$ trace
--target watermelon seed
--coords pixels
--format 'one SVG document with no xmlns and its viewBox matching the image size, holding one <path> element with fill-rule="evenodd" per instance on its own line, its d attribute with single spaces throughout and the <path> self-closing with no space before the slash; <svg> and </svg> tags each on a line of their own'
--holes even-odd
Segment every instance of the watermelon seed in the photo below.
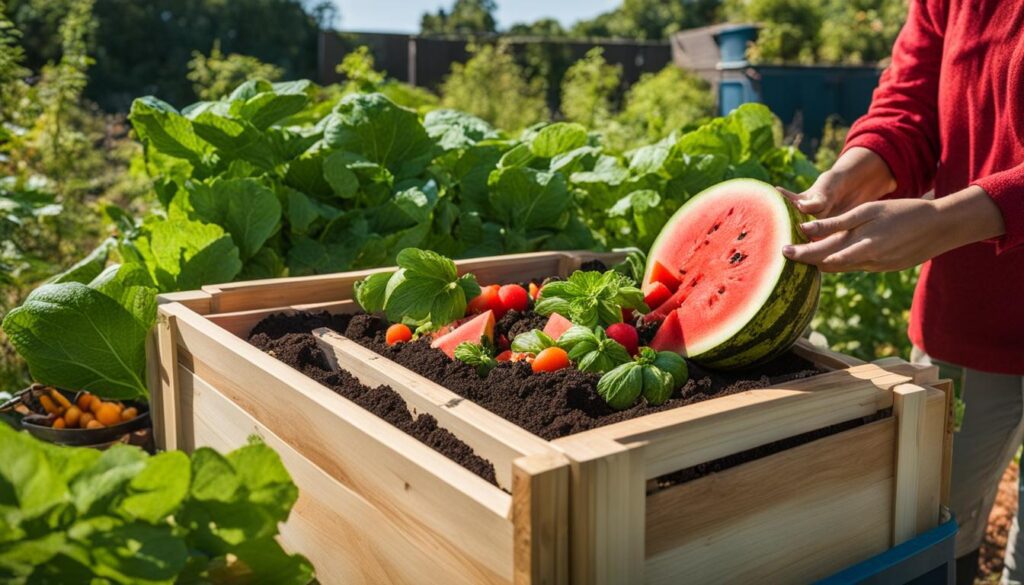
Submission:
<svg viewBox="0 0 1024 585">
<path fill-rule="evenodd" d="M 738 237 L 737 240 L 742 240 L 746 237 L 747 233 L 746 231 L 741 231 L 741 232 Z"/>
<path fill-rule="evenodd" d="M 730 259 L 730 264 L 734 264 L 739 261 L 740 261 L 743 255 L 739 252 L 735 252 Z"/>
<path fill-rule="evenodd" d="M 725 290 L 726 290 L 724 286 L 722 286 L 718 289 L 718 293 L 719 295 L 724 294 Z"/>
</svg>

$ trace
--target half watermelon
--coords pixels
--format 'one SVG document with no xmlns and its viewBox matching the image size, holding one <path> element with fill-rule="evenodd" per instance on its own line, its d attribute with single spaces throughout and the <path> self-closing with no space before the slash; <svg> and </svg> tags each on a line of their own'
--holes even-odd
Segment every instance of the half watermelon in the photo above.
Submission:
<svg viewBox="0 0 1024 585">
<path fill-rule="evenodd" d="M 798 339 L 815 313 L 820 289 L 820 275 L 817 268 L 787 260 L 781 252 L 783 245 L 807 241 L 797 225 L 808 218 L 795 209 L 773 186 L 756 180 L 737 179 L 718 184 L 694 196 L 670 218 L 650 250 L 643 285 L 658 282 L 675 292 L 645 316 L 645 320 L 663 322 L 650 345 L 660 351 L 675 351 L 709 368 L 730 369 L 746 367 L 767 361 L 788 350 Z"/>
</svg>

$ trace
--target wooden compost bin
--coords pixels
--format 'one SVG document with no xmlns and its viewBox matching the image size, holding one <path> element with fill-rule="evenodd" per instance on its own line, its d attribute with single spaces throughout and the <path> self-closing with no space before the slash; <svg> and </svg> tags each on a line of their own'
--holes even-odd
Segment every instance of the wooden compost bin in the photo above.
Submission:
<svg viewBox="0 0 1024 585">
<path fill-rule="evenodd" d="M 937 525 L 947 493 L 952 426 L 952 385 L 937 379 L 937 370 L 891 359 L 869 364 L 800 342 L 795 351 L 829 372 L 772 388 L 730 395 L 547 441 L 328 329 L 314 332 L 325 354 L 368 386 L 391 385 L 416 413 L 427 413 L 494 465 L 501 490 L 336 393 L 250 345 L 245 338 L 256 323 L 274 312 L 303 310 L 354 311 L 352 284 L 379 270 L 218 285 L 160 297 L 159 321 L 149 351 L 153 418 L 158 444 L 165 448 L 236 448 L 256 434 L 279 452 L 301 492 L 282 534 L 284 545 L 311 558 L 322 583 L 805 583 L 867 558 Z M 481 282 L 520 282 L 570 273 L 588 259 L 617 260 L 616 255 L 550 252 L 458 261 L 460 271 L 475 273 Z M 665 474 L 882 411 L 884 418 L 659 491 L 653 480 Z"/>
</svg>

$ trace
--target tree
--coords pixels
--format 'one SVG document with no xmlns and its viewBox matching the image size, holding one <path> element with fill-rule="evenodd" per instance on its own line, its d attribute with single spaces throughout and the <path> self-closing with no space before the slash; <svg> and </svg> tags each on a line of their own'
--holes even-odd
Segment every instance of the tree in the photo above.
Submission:
<svg viewBox="0 0 1024 585">
<path fill-rule="evenodd" d="M 195 93 L 201 100 L 218 100 L 228 95 L 237 87 L 249 79 L 259 78 L 274 82 L 281 79 L 284 73 L 282 69 L 274 65 L 264 63 L 253 57 L 234 53 L 224 56 L 220 48 L 220 42 L 216 41 L 208 57 L 197 51 L 193 51 L 193 57 L 188 64 L 189 71 L 187 78 L 192 82 Z"/>
<path fill-rule="evenodd" d="M 440 8 L 436 14 L 424 13 L 421 19 L 421 34 L 428 35 L 466 35 L 496 33 L 496 21 L 493 15 L 497 7 L 494 0 L 456 0 L 450 12 Z"/>
<path fill-rule="evenodd" d="M 563 115 L 567 120 L 580 123 L 591 127 L 601 125 L 612 116 L 614 97 L 621 84 L 622 69 L 620 65 L 609 65 L 603 57 L 603 48 L 595 47 L 568 69 L 562 82 L 561 109 Z"/>
<path fill-rule="evenodd" d="M 575 36 L 596 37 L 613 37 L 660 40 L 679 30 L 712 24 L 720 20 L 721 0 L 624 0 L 623 4 L 613 11 L 601 14 L 591 20 L 578 22 L 572 29 Z"/>
<path fill-rule="evenodd" d="M 471 57 L 465 64 L 454 63 L 450 74 L 441 87 L 442 106 L 462 110 L 475 115 L 502 129 L 512 131 L 546 120 L 549 116 L 545 99 L 546 85 L 540 76 L 528 81 L 522 70 L 504 45 L 470 46 Z"/>
<path fill-rule="evenodd" d="M 625 97 L 623 110 L 605 132 L 611 148 L 625 150 L 638 144 L 654 142 L 714 114 L 715 100 L 708 83 L 695 75 L 670 63 L 657 74 L 645 74 L 630 88 Z"/>
<path fill-rule="evenodd" d="M 508 35 L 523 36 L 532 36 L 548 38 L 556 38 L 565 37 L 567 32 L 558 20 L 551 18 L 543 18 L 531 23 L 518 23 L 511 26 L 508 31 Z"/>
</svg>

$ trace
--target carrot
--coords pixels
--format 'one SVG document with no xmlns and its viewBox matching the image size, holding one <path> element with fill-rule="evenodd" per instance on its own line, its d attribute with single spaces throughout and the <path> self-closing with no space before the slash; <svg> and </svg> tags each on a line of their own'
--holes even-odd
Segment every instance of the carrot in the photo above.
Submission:
<svg viewBox="0 0 1024 585">
<path fill-rule="evenodd" d="M 407 325 L 399 323 L 390 326 L 386 332 L 386 343 L 390 346 L 398 343 L 411 341 L 412 337 L 412 331 Z"/>
<path fill-rule="evenodd" d="M 128 407 L 122 411 L 121 416 L 121 421 L 128 421 L 133 419 L 138 416 L 138 412 L 137 408 L 133 407 Z"/>
<path fill-rule="evenodd" d="M 108 402 L 103 404 L 103 405 L 96 413 L 96 420 L 106 426 L 111 426 L 121 422 L 121 415 L 122 409 L 115 403 Z"/>
<path fill-rule="evenodd" d="M 54 388 L 50 388 L 49 392 L 51 396 L 62 408 L 66 410 L 72 406 L 71 402 L 64 396 L 61 392 Z"/>
<path fill-rule="evenodd" d="M 42 406 L 46 412 L 52 414 L 57 415 L 61 415 L 61 410 L 53 401 L 50 396 L 44 395 L 39 396 L 39 401 Z"/>
<path fill-rule="evenodd" d="M 544 372 L 552 372 L 560 370 L 569 366 L 570 362 L 566 351 L 558 347 L 548 347 L 540 352 L 535 358 L 532 364 L 532 369 L 535 373 Z"/>
</svg>

